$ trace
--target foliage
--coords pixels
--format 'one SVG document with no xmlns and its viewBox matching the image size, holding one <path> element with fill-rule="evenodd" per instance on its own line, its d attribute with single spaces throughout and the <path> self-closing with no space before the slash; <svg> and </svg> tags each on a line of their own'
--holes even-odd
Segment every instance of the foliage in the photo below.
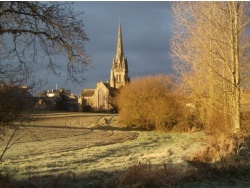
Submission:
<svg viewBox="0 0 250 188">
<path fill-rule="evenodd" d="M 159 75 L 157 76 L 149 76 L 145 77 L 137 78 L 130 83 L 124 86 L 121 90 L 118 96 L 117 101 L 119 112 L 119 121 L 131 126 L 145 129 L 170 130 L 178 123 L 181 116 L 182 108 L 181 109 L 180 98 L 174 92 L 173 80 L 170 76 Z"/>
<path fill-rule="evenodd" d="M 59 111 L 68 111 L 69 109 L 69 98 L 67 94 L 68 93 L 66 93 L 63 91 L 58 94 L 60 95 L 55 98 L 56 102 L 56 109 Z"/>
</svg>

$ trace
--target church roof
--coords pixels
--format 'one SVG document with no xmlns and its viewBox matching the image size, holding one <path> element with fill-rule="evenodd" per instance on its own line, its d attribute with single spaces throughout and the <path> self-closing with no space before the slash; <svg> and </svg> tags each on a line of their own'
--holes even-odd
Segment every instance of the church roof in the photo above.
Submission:
<svg viewBox="0 0 250 188">
<path fill-rule="evenodd" d="M 82 93 L 82 97 L 90 97 L 94 95 L 95 89 L 84 89 Z"/>
<path fill-rule="evenodd" d="M 102 82 L 109 90 L 110 84 L 106 82 Z"/>
</svg>

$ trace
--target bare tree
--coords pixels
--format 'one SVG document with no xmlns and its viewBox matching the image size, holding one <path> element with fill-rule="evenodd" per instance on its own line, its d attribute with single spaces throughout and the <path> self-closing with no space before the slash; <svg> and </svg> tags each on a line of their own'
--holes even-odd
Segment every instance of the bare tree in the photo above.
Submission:
<svg viewBox="0 0 250 188">
<path fill-rule="evenodd" d="M 249 68 L 247 64 L 249 61 L 249 33 L 246 32 L 246 29 L 249 24 L 249 17 L 247 13 L 249 4 L 246 2 L 177 2 L 173 4 L 172 8 L 175 19 L 175 25 L 173 28 L 174 33 L 172 41 L 172 56 L 175 63 L 175 68 L 181 76 L 183 81 L 187 87 L 189 93 L 192 97 L 192 101 L 199 107 L 200 115 L 207 127 L 214 127 L 216 117 L 221 114 L 219 119 L 223 119 L 224 129 L 237 131 L 241 129 L 240 112 L 241 88 L 246 83 L 246 79 L 249 72 Z"/>
<path fill-rule="evenodd" d="M 72 80 L 77 83 L 81 83 L 83 80 L 83 74 L 89 62 L 85 49 L 85 43 L 88 39 L 84 30 L 83 20 L 79 20 L 78 17 L 84 13 L 76 13 L 72 7 L 72 3 L 62 2 L 34 2 L 30 1 L 26 2 L 9 2 L 0 2 L 0 37 L 1 35 L 0 43 L 1 47 L 0 54 L 0 80 L 6 82 L 11 82 L 17 84 L 23 84 L 31 79 L 34 81 L 34 74 L 41 65 L 46 66 L 48 71 L 58 75 L 60 74 L 60 68 L 66 65 L 68 79 Z"/>
<path fill-rule="evenodd" d="M 26 85 L 30 87 L 38 84 L 41 79 L 46 80 L 43 72 L 42 77 L 36 76 L 40 69 L 45 70 L 46 74 L 54 74 L 58 76 L 62 71 L 67 72 L 67 79 L 79 84 L 84 82 L 84 73 L 89 63 L 88 57 L 85 50 L 85 42 L 89 40 L 84 31 L 83 20 L 79 20 L 78 17 L 84 14 L 75 12 L 71 3 L 65 2 L 37 2 L 29 1 L 25 2 L 1 1 L 0 4 L 0 94 L 0 140 L 5 136 L 7 140 L 6 145 L 0 156 L 1 161 L 6 151 L 22 137 L 17 137 L 17 131 L 21 130 L 21 126 L 25 121 L 29 121 L 32 110 L 29 105 L 32 104 L 32 100 L 27 101 L 22 88 L 19 86 Z M 26 103 L 29 103 L 27 107 Z M 7 133 L 8 131 L 13 133 Z"/>
</svg>

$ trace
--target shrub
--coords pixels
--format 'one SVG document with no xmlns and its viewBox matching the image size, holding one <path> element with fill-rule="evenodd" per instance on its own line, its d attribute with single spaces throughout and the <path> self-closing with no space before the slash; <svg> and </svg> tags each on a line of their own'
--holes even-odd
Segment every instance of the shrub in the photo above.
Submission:
<svg viewBox="0 0 250 188">
<path fill-rule="evenodd" d="M 206 145 L 202 148 L 200 152 L 189 158 L 188 161 L 192 163 L 205 163 L 209 164 L 216 169 L 229 171 L 228 170 L 238 171 L 243 169 L 242 168 L 249 167 L 250 163 L 250 135 L 236 134 L 232 135 L 226 134 L 220 132 L 210 136 L 206 138 Z"/>
<path fill-rule="evenodd" d="M 14 186 L 14 185 L 11 178 L 10 178 L 9 174 L 6 175 L 0 174 L 0 187 L 9 188 L 13 188 Z"/>
<path fill-rule="evenodd" d="M 180 101 L 181 98 L 174 91 L 174 87 L 173 80 L 170 76 L 159 75 L 153 76 L 141 77 L 137 78 L 130 83 L 126 85 L 121 89 L 120 93 L 117 98 L 117 102 L 119 111 L 119 121 L 123 123 L 133 127 L 146 129 L 148 130 L 152 129 L 163 130 L 171 130 L 179 122 L 182 115 L 182 109 Z"/>
<path fill-rule="evenodd" d="M 177 187 L 187 183 L 193 183 L 199 181 L 201 176 L 203 176 L 204 180 L 207 178 L 205 169 L 208 167 L 203 166 L 198 169 L 188 167 L 184 165 L 176 164 L 157 164 L 153 165 L 149 163 L 144 164 L 140 164 L 129 167 L 128 169 L 121 173 L 117 174 L 113 177 L 106 180 L 103 185 L 104 188 L 109 188 L 114 187 L 121 188 L 130 187 L 137 188 L 152 187 L 156 188 L 165 187 Z"/>
<path fill-rule="evenodd" d="M 123 172 L 112 178 L 107 180 L 104 183 L 103 187 L 107 188 L 116 187 L 135 187 L 139 188 L 144 187 L 155 187 L 153 188 L 161 187 L 166 184 L 170 184 L 175 183 L 176 178 L 175 178 L 177 173 L 180 173 L 179 169 L 175 167 L 173 168 L 170 167 L 169 169 L 167 165 L 153 165 L 149 163 L 142 164 L 140 163 L 137 165 L 133 165 Z"/>
</svg>

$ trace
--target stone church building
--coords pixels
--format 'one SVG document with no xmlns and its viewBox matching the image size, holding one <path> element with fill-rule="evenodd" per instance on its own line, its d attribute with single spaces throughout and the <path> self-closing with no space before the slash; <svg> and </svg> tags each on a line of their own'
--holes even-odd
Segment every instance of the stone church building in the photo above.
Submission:
<svg viewBox="0 0 250 188">
<path fill-rule="evenodd" d="M 112 66 L 110 74 L 110 80 L 107 82 L 99 82 L 96 84 L 96 88 L 92 89 L 83 89 L 81 94 L 82 106 L 83 111 L 108 111 L 113 110 L 114 106 L 113 107 L 113 102 L 115 94 L 119 88 L 129 82 L 130 82 L 130 78 L 128 75 L 128 68 L 127 59 L 124 54 L 123 47 L 122 34 L 121 23 L 119 23 L 117 41 L 117 47 L 115 56 L 113 59 Z"/>
</svg>

